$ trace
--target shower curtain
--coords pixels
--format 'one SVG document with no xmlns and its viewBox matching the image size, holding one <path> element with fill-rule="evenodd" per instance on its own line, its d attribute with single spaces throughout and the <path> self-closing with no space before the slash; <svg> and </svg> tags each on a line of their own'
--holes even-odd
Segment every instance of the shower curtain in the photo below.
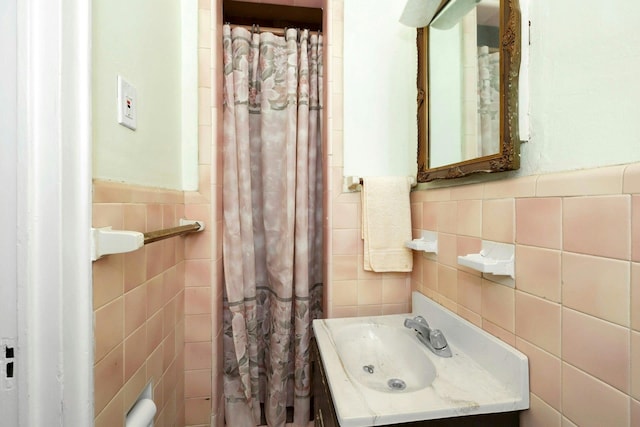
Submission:
<svg viewBox="0 0 640 427">
<path fill-rule="evenodd" d="M 309 346 L 311 320 L 321 316 L 322 290 L 322 168 L 321 160 L 322 36 L 289 28 L 283 38 L 270 33 L 258 33 L 225 25 L 223 29 L 224 81 L 224 112 L 223 255 L 225 290 L 223 313 L 224 392 L 226 425 L 235 427 L 256 426 L 264 418 L 269 426 L 285 426 L 287 408 L 293 408 L 294 426 L 307 426 L 310 418 L 310 373 Z"/>
</svg>

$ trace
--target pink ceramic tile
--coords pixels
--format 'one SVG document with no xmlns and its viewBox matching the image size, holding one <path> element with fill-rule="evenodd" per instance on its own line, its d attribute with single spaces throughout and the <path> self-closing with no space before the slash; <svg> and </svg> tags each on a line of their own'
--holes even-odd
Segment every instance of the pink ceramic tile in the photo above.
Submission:
<svg viewBox="0 0 640 427">
<path fill-rule="evenodd" d="M 382 304 L 382 279 L 378 280 L 359 280 L 357 285 L 358 295 L 358 305 L 371 305 L 375 304 L 379 305 Z"/>
<path fill-rule="evenodd" d="M 630 211 L 630 196 L 618 196 L 586 197 L 565 198 L 563 204 L 563 249 L 567 251 L 621 259 L 630 260 L 630 234 L 631 230 Z"/>
<path fill-rule="evenodd" d="M 482 280 L 481 276 L 462 271 L 458 271 L 457 276 L 458 289 L 457 292 L 457 303 L 477 314 L 481 314 L 482 294 Z"/>
<path fill-rule="evenodd" d="M 94 423 L 94 427 L 110 427 L 124 425 L 124 420 L 125 414 L 124 405 L 123 392 L 119 392 L 95 418 Z"/>
<path fill-rule="evenodd" d="M 506 330 L 495 324 L 483 317 L 482 325 L 482 329 L 496 337 L 506 343 L 514 347 L 516 346 L 516 339 L 515 334 L 511 332 Z"/>
<path fill-rule="evenodd" d="M 513 333 L 515 329 L 515 318 L 514 314 L 515 308 L 515 293 L 514 289 L 485 280 L 482 281 L 482 317 L 502 328 Z"/>
<path fill-rule="evenodd" d="M 458 305 L 457 310 L 457 314 L 466 320 L 472 323 L 477 327 L 482 328 L 482 317 L 478 314 L 466 308 L 459 304 Z"/>
<path fill-rule="evenodd" d="M 541 175 L 538 179 L 536 193 L 537 197 L 570 196 L 620 194 L 622 190 L 622 186 L 624 166 L 609 167 L 576 171 L 564 172 L 545 175 Z"/>
<path fill-rule="evenodd" d="M 326 317 L 329 318 L 358 317 L 358 306 L 332 306 L 330 312 L 326 313 Z"/>
<path fill-rule="evenodd" d="M 188 315 L 185 319 L 185 342 L 197 342 L 210 341 L 212 336 L 211 323 L 211 315 L 207 314 L 203 315 Z"/>
<path fill-rule="evenodd" d="M 561 305 L 521 292 L 517 291 L 515 298 L 515 307 L 516 311 L 515 320 L 515 329 L 516 335 L 557 356 L 560 356 L 561 342 Z"/>
<path fill-rule="evenodd" d="M 146 285 L 147 291 L 147 317 L 149 318 L 155 314 L 161 309 L 164 304 L 163 285 L 163 275 L 159 275 L 148 281 Z"/>
<path fill-rule="evenodd" d="M 524 340 L 517 338 L 516 343 L 517 349 L 524 353 L 528 357 L 529 361 L 530 391 L 555 409 L 561 411 L 561 384 L 562 380 L 561 371 L 561 359 Z"/>
<path fill-rule="evenodd" d="M 185 287 L 206 287 L 211 286 L 212 275 L 211 260 L 185 260 Z"/>
<path fill-rule="evenodd" d="M 640 193 L 640 163 L 634 163 L 626 166 L 623 176 L 623 193 Z"/>
<path fill-rule="evenodd" d="M 334 229 L 332 233 L 332 246 L 333 254 L 338 255 L 356 255 L 362 246 L 361 233 L 359 229 Z"/>
<path fill-rule="evenodd" d="M 145 245 L 144 249 L 146 252 L 146 276 L 148 279 L 153 278 L 162 272 L 164 266 L 162 241 L 158 241 Z"/>
<path fill-rule="evenodd" d="M 156 385 L 162 376 L 163 370 L 163 350 L 160 346 L 150 353 L 145 365 L 146 369 L 146 375 L 147 381 L 153 380 Z"/>
<path fill-rule="evenodd" d="M 445 202 L 440 202 L 438 205 L 437 222 L 438 220 L 438 231 L 442 233 L 457 233 L 457 222 L 458 202 L 454 201 L 447 201 Z"/>
<path fill-rule="evenodd" d="M 628 396 L 587 374 L 564 362 L 562 369 L 562 378 L 563 414 L 571 421 L 581 427 L 601 427 L 605 426 L 630 427 L 629 420 L 630 400 Z"/>
<path fill-rule="evenodd" d="M 631 332 L 631 390 L 630 395 L 636 399 L 640 399 L 640 333 L 636 332 Z"/>
<path fill-rule="evenodd" d="M 147 330 L 147 353 L 150 353 L 159 346 L 163 339 L 163 319 L 162 312 L 160 311 L 147 320 L 146 324 Z"/>
<path fill-rule="evenodd" d="M 404 278 L 383 278 L 382 297 L 382 304 L 408 304 L 410 297 L 410 288 L 408 280 Z"/>
<path fill-rule="evenodd" d="M 421 202 L 419 203 L 411 203 L 411 221 L 412 229 L 423 229 L 422 223 L 422 219 L 423 207 Z"/>
<path fill-rule="evenodd" d="M 147 343 L 146 332 L 146 327 L 142 326 L 131 334 L 127 338 L 124 342 L 124 380 L 128 381 L 144 363 L 148 355 L 146 341 Z"/>
<path fill-rule="evenodd" d="M 356 255 L 332 255 L 333 273 L 333 280 L 354 280 L 358 278 L 358 266 L 357 262 L 358 258 Z"/>
<path fill-rule="evenodd" d="M 124 290 L 123 254 L 114 254 L 102 258 L 92 263 L 93 291 L 93 309 L 97 309 L 110 301 L 122 295 Z"/>
<path fill-rule="evenodd" d="M 150 204 L 146 206 L 147 212 L 146 219 L 147 217 L 146 231 L 152 231 L 161 230 L 163 227 L 163 206 L 160 204 Z"/>
<path fill-rule="evenodd" d="M 135 251 L 123 254 L 124 280 L 124 291 L 127 292 L 137 287 L 146 281 L 147 267 L 146 248 L 144 247 Z"/>
<path fill-rule="evenodd" d="M 632 198 L 631 241 L 632 261 L 640 261 L 640 195 L 633 195 Z"/>
<path fill-rule="evenodd" d="M 211 313 L 211 289 L 203 287 L 201 288 L 185 288 L 185 314 L 204 314 Z"/>
<path fill-rule="evenodd" d="M 561 249 L 562 241 L 562 199 L 558 198 L 530 198 L 516 200 L 516 241 L 520 244 L 555 249 Z"/>
<path fill-rule="evenodd" d="M 146 286 L 140 286 L 124 295 L 124 329 L 125 337 L 138 328 L 147 320 L 147 295 Z"/>
<path fill-rule="evenodd" d="M 458 254 L 457 245 L 457 236 L 454 234 L 450 234 L 439 232 L 438 235 L 438 253 L 437 258 L 439 263 L 449 266 L 452 268 L 458 268 L 457 258 Z"/>
<path fill-rule="evenodd" d="M 625 393 L 629 393 L 630 345 L 630 333 L 628 329 L 569 309 L 564 308 L 562 322 L 562 352 L 563 360 L 585 371 Z"/>
<path fill-rule="evenodd" d="M 525 177 L 505 179 L 488 182 L 484 184 L 484 199 L 501 199 L 511 197 L 516 197 L 520 198 L 525 197 L 533 197 L 535 193 L 536 182 L 539 177 L 535 175 Z"/>
<path fill-rule="evenodd" d="M 561 251 L 517 245 L 515 259 L 516 287 L 520 290 L 552 301 L 561 302 Z"/>
<path fill-rule="evenodd" d="M 564 427 L 561 423 L 561 415 L 560 413 L 534 394 L 530 393 L 530 408 L 527 410 L 522 412 L 520 418 L 520 426 L 525 427 Z"/>
<path fill-rule="evenodd" d="M 630 262 L 564 252 L 562 258 L 562 278 L 563 282 L 562 293 L 562 299 L 565 306 L 628 327 L 630 323 L 629 305 L 630 285 Z"/>
<path fill-rule="evenodd" d="M 423 275 L 422 284 L 424 288 L 429 288 L 433 290 L 438 290 L 438 264 L 436 261 L 428 260 L 424 260 L 423 265 Z"/>
<path fill-rule="evenodd" d="M 482 239 L 474 237 L 458 236 L 457 239 L 456 252 L 455 267 L 470 274 L 479 276 L 482 274 L 476 270 L 460 265 L 457 260 L 457 256 L 465 256 L 471 254 L 480 253 L 482 246 Z"/>
<path fill-rule="evenodd" d="M 382 307 L 382 315 L 386 315 L 399 314 L 408 313 L 410 312 L 409 305 L 408 303 L 403 303 L 399 304 L 383 304 Z"/>
<path fill-rule="evenodd" d="M 185 238 L 185 259 L 210 259 L 212 252 L 211 244 L 212 242 L 212 233 L 206 230 L 201 232 L 192 234 L 186 237 Z"/>
<path fill-rule="evenodd" d="M 123 228 L 123 205 L 118 203 L 111 203 L 107 204 L 93 203 L 92 210 L 92 226 L 96 228 L 111 226 L 115 230 Z"/>
<path fill-rule="evenodd" d="M 129 203 L 132 201 L 131 190 L 132 186 L 125 184 L 97 180 L 93 180 L 93 203 Z"/>
<path fill-rule="evenodd" d="M 482 218 L 482 239 L 508 243 L 514 243 L 515 233 L 514 217 L 515 207 L 515 203 L 514 199 L 509 198 L 505 199 L 487 200 L 483 201 Z"/>
<path fill-rule="evenodd" d="M 188 343 L 185 343 L 185 370 L 211 369 L 212 365 L 212 342 L 206 342 Z"/>
<path fill-rule="evenodd" d="M 439 263 L 438 268 L 438 292 L 445 297 L 454 302 L 457 302 L 458 294 L 458 282 L 457 284 L 458 276 L 458 270 Z"/>
<path fill-rule="evenodd" d="M 382 305 L 376 304 L 372 305 L 359 305 L 357 308 L 357 313 L 358 317 L 377 316 L 379 316 L 383 314 Z"/>
<path fill-rule="evenodd" d="M 334 203 L 332 213 L 333 229 L 355 229 L 360 230 L 360 206 L 356 203 Z"/>
<path fill-rule="evenodd" d="M 413 268 L 410 274 L 410 288 L 413 289 L 418 285 L 422 285 L 423 265 L 423 258 L 422 254 L 418 251 L 414 251 L 413 262 Z"/>
<path fill-rule="evenodd" d="M 578 426 L 572 422 L 567 418 L 563 416 L 562 419 L 562 427 L 580 427 Z"/>
<path fill-rule="evenodd" d="M 147 211 L 145 205 L 141 204 L 123 204 L 123 228 L 127 230 L 131 230 L 135 231 L 144 232 L 146 231 L 146 215 Z"/>
<path fill-rule="evenodd" d="M 211 413 L 211 402 L 209 398 L 193 398 L 191 399 L 187 399 L 185 403 L 185 425 L 209 425 Z"/>
<path fill-rule="evenodd" d="M 211 396 L 212 390 L 212 370 L 193 370 L 185 372 L 185 398 L 207 397 Z"/>
<path fill-rule="evenodd" d="M 355 279 L 351 281 L 333 281 L 332 291 L 333 299 L 334 304 L 341 306 L 357 305 L 358 301 L 358 283 Z"/>
<path fill-rule="evenodd" d="M 456 233 L 460 235 L 476 237 L 481 237 L 482 233 L 482 200 L 463 200 L 458 202 L 457 217 L 457 226 Z"/>
<path fill-rule="evenodd" d="M 485 184 L 469 184 L 467 185 L 463 185 L 452 187 L 450 189 L 450 196 L 451 200 L 481 200 L 483 197 Z"/>
<path fill-rule="evenodd" d="M 171 300 L 170 302 L 165 305 L 162 311 L 163 319 L 163 337 L 164 339 L 168 338 L 169 334 L 174 333 L 176 326 L 175 304 L 175 300 Z M 209 339 L 211 339 L 211 318 L 209 315 L 209 320 L 207 326 L 209 333 Z"/>
<path fill-rule="evenodd" d="M 631 417 L 630 415 L 631 421 L 631 426 L 636 426 L 640 425 L 640 401 L 632 399 L 631 400 Z"/>
<path fill-rule="evenodd" d="M 95 360 L 98 361 L 124 340 L 124 298 L 118 298 L 99 309 L 95 311 L 95 326 L 94 330 L 95 340 Z"/>
<path fill-rule="evenodd" d="M 423 202 L 422 220 L 422 224 L 424 229 L 434 231 L 438 231 L 438 202 Z"/>
<path fill-rule="evenodd" d="M 636 263 L 631 263 L 631 289 L 630 293 L 631 297 L 631 327 L 635 330 L 640 332 L 640 264 Z"/>
<path fill-rule="evenodd" d="M 109 402 L 120 390 L 124 383 L 124 372 L 123 370 L 124 362 L 123 358 L 124 354 L 123 345 L 121 344 L 94 365 L 94 404 L 95 414 L 99 414 Z"/>
<path fill-rule="evenodd" d="M 147 383 L 146 378 L 146 370 L 144 366 L 142 366 L 126 381 L 122 391 L 124 394 L 124 404 L 125 412 L 128 412 L 132 407 L 136 401 L 140 393 L 145 387 Z M 126 355 L 125 357 L 125 367 L 126 365 Z"/>
</svg>

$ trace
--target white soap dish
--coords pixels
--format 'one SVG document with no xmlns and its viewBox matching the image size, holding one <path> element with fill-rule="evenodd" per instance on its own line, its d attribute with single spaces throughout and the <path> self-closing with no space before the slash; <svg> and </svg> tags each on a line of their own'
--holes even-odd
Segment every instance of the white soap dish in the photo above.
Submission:
<svg viewBox="0 0 640 427">
<path fill-rule="evenodd" d="M 470 254 L 463 256 L 458 256 L 458 264 L 468 267 L 481 272 L 496 275 L 502 275 L 514 278 L 514 245 L 487 241 L 483 241 L 481 253 Z"/>
<path fill-rule="evenodd" d="M 420 238 L 405 242 L 405 246 L 413 250 L 426 252 L 433 253 L 437 254 L 438 250 L 437 234 L 438 233 L 426 230 L 422 230 L 422 237 Z"/>
</svg>

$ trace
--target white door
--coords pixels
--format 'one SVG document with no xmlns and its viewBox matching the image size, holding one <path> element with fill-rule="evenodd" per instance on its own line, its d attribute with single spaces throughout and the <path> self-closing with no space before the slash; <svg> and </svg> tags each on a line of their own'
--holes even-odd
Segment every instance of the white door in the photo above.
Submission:
<svg viewBox="0 0 640 427">
<path fill-rule="evenodd" d="M 17 161 L 17 72 L 16 37 L 17 31 L 16 0 L 1 0 L 0 5 L 0 41 L 0 57 L 4 63 L 0 68 L 0 152 L 0 329 L 0 413 L 2 417 L 0 424 L 10 426 L 18 426 L 18 399 L 16 375 L 18 375 L 19 367 L 16 363 L 17 351 L 17 324 L 16 307 L 17 303 L 16 250 L 16 215 L 17 203 L 16 199 Z"/>
</svg>

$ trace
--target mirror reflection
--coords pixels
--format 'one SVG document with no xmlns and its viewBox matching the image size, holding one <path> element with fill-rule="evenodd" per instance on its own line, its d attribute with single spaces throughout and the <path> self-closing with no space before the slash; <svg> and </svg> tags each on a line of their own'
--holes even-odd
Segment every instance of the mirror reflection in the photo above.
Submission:
<svg viewBox="0 0 640 427">
<path fill-rule="evenodd" d="M 482 0 L 476 4 L 476 0 L 465 0 L 449 3 L 430 25 L 429 40 L 430 57 L 438 59 L 429 62 L 430 111 L 430 140 L 431 144 L 430 167 L 437 167 L 487 155 L 499 153 L 500 74 L 499 43 L 499 0 Z"/>
<path fill-rule="evenodd" d="M 478 172 L 493 172 L 517 169 L 519 165 L 519 139 L 517 125 L 518 78 L 520 61 L 520 20 L 518 0 L 448 0 L 427 28 L 419 31 L 419 84 L 423 85 L 424 102 L 419 102 L 418 113 L 420 128 L 418 181 L 423 182 L 441 178 L 455 178 Z"/>
</svg>

